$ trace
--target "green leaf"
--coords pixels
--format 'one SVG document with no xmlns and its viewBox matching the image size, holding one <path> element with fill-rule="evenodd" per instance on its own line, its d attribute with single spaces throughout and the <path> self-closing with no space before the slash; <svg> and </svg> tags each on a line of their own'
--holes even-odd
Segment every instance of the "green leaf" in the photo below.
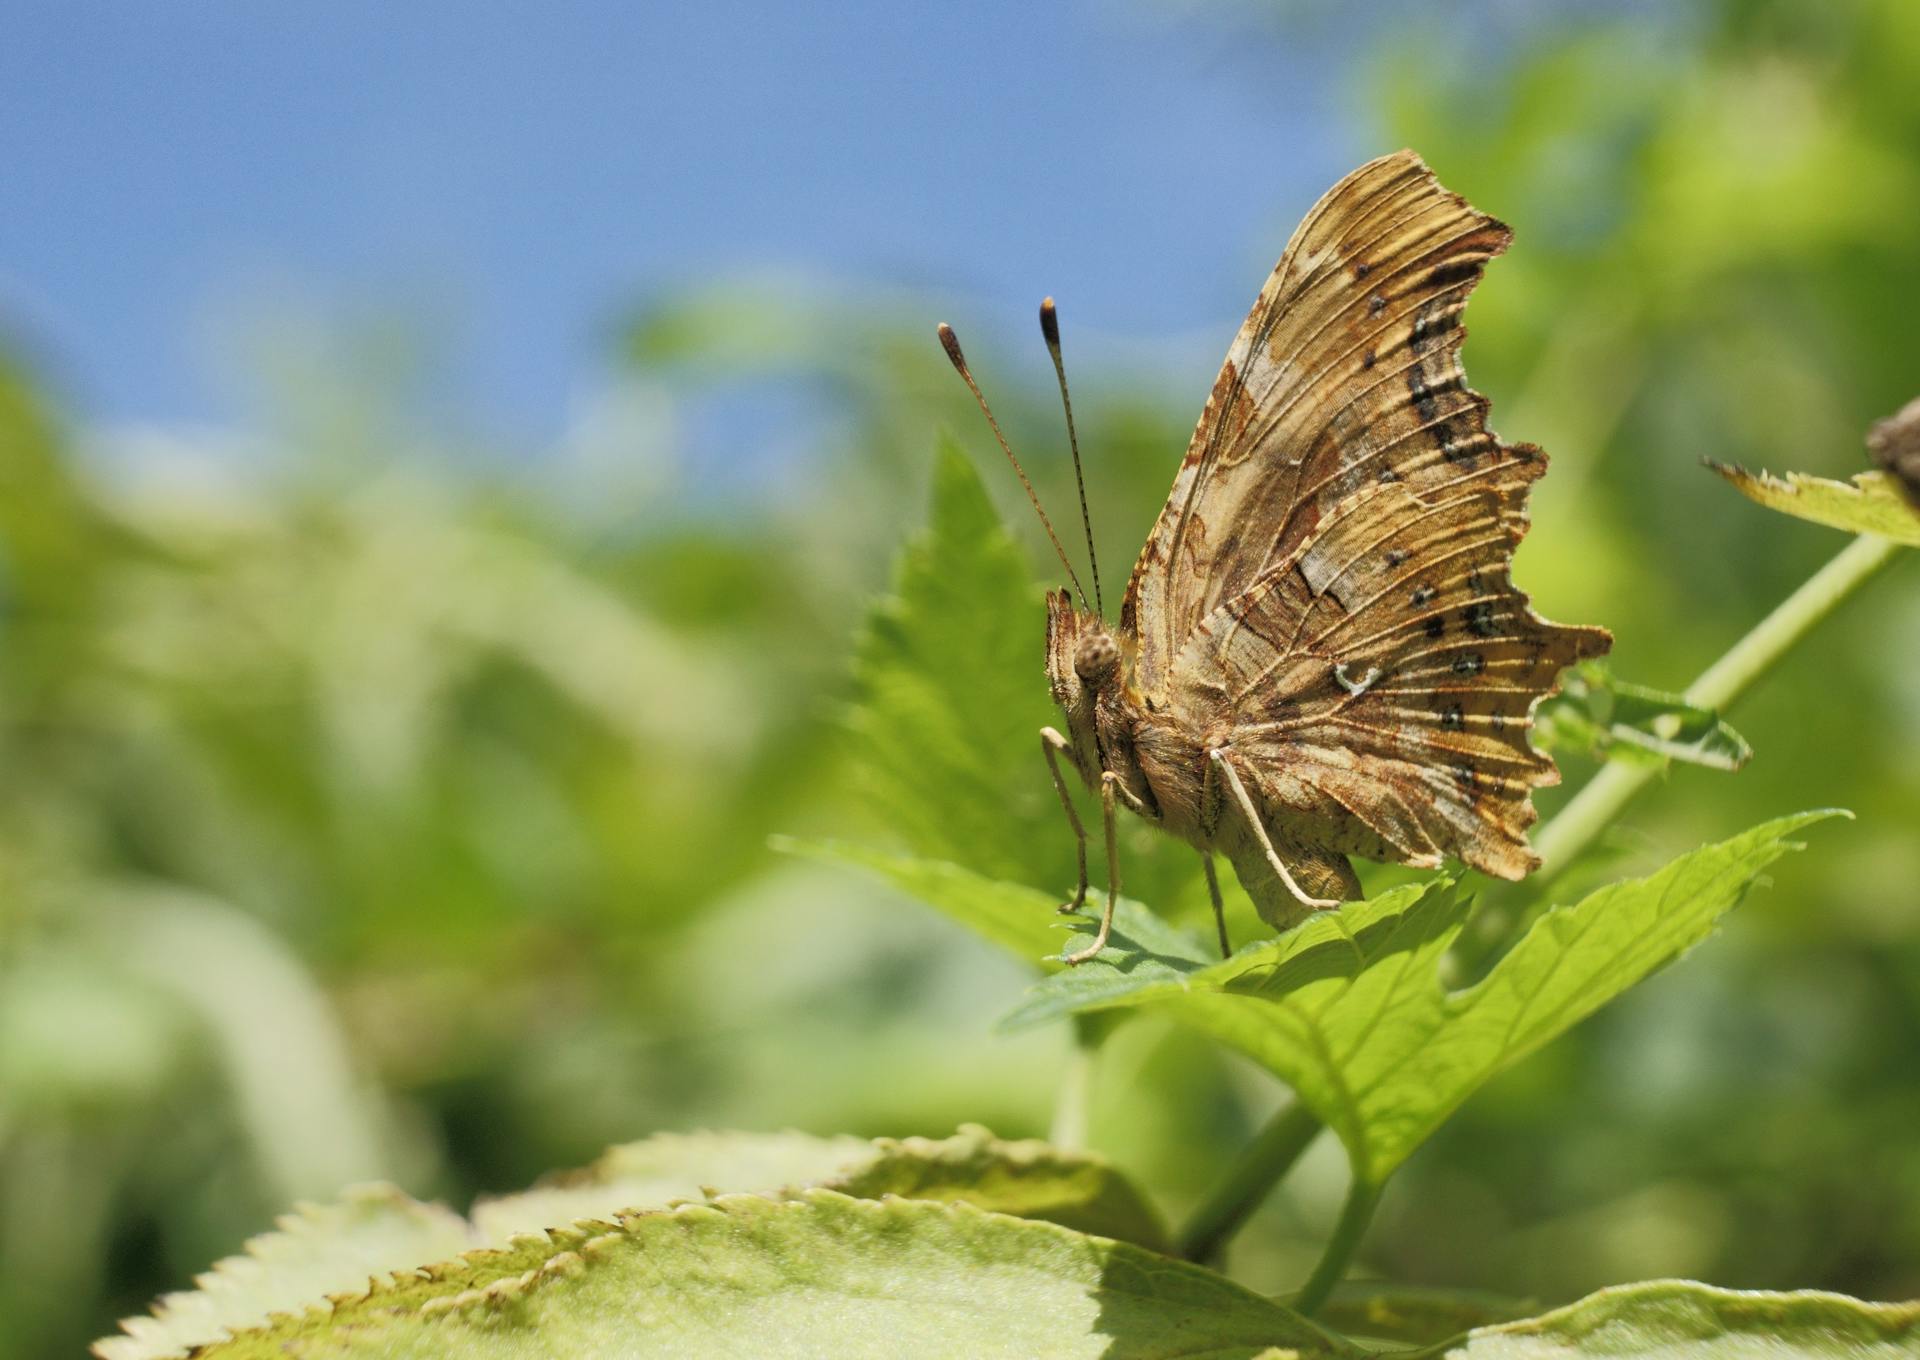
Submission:
<svg viewBox="0 0 1920 1360">
<path fill-rule="evenodd" d="M 1054 792 L 1040 746 L 1040 727 L 1063 721 L 1051 701 L 1044 673 L 1045 610 L 1022 549 L 1002 524 L 971 462 L 947 439 L 936 461 L 930 523 L 902 550 L 892 594 L 872 608 L 855 652 L 856 701 L 848 714 L 852 778 L 877 821 L 915 857 L 963 865 L 988 881 L 1044 885 L 1052 896 L 1037 917 L 1007 900 L 952 910 L 953 894 L 942 890 L 933 904 L 1026 958 L 1056 951 L 1048 911 L 1069 893 L 1075 881 L 1074 840 Z M 1137 825 L 1125 825 L 1121 850 L 1125 884 L 1164 908 L 1186 901 L 1199 878 L 1199 862 L 1186 847 Z M 1097 860 L 1099 813 L 1085 812 L 1082 820 L 1094 831 Z"/>
<path fill-rule="evenodd" d="M 1617 680 L 1603 663 L 1587 662 L 1566 673 L 1561 693 L 1542 707 L 1535 720 L 1534 743 L 1542 750 L 1582 749 L 1597 758 L 1615 757 L 1636 758 L 1659 764 L 1669 759 L 1726 771 L 1740 769 L 1752 755 L 1750 744 L 1714 711 L 1689 704 L 1684 696 Z"/>
<path fill-rule="evenodd" d="M 725 1355 L 776 1357 L 1080 1357 L 1133 1360 L 1155 1357 L 1256 1357 L 1276 1346 L 1305 1357 L 1356 1357 L 1353 1346 L 1216 1274 L 1123 1244 L 971 1208 L 909 1200 L 868 1201 L 817 1190 L 785 1202 L 740 1195 L 553 1233 L 390 1280 L 206 1349 L 203 1360 L 278 1360 L 322 1355 L 390 1360 L 544 1360 L 556 1356 L 683 1357 Z"/>
<path fill-rule="evenodd" d="M 1475 1090 L 1704 937 L 1768 864 L 1797 845 L 1786 839 L 1795 830 L 1835 813 L 1822 811 L 1777 819 L 1725 842 L 1684 855 L 1649 877 L 1607 885 L 1576 905 L 1546 912 L 1481 981 L 1459 992 L 1443 989 L 1438 965 L 1468 915 L 1469 899 L 1450 879 L 1410 885 L 1310 918 L 1277 940 L 1246 946 L 1226 961 L 1208 966 L 1104 957 L 1038 983 L 1013 1019 L 1022 1024 L 1073 1011 L 1146 1006 L 1241 1049 L 1282 1077 L 1346 1145 L 1357 1179 L 1376 1186 Z"/>
<path fill-rule="evenodd" d="M 1662 1281 L 1615 1287 L 1533 1319 L 1477 1329 L 1461 1340 L 1426 1353 L 1468 1360 L 1571 1360 L 1584 1356 L 1662 1360 L 1835 1360 L 1888 1360 L 1920 1354 L 1920 1303 L 1876 1304 L 1822 1292 L 1773 1293 L 1732 1291 L 1686 1281 Z"/>
<path fill-rule="evenodd" d="M 1052 971 L 1062 968 L 1061 956 L 1090 941 L 1104 899 L 1096 889 L 1090 892 L 1085 911 L 1067 917 L 1059 913 L 1057 898 L 1021 884 L 992 879 L 948 862 L 892 854 L 842 842 L 799 840 L 777 836 L 772 843 L 778 849 L 807 858 L 859 868 L 932 906 L 1007 950 Z M 1163 919 L 1141 903 L 1123 897 L 1117 901 L 1112 941 L 1101 958 L 1135 960 L 1136 966 L 1162 958 L 1202 964 L 1213 956 L 1195 935 Z"/>
<path fill-rule="evenodd" d="M 127 1334 L 95 1342 L 94 1352 L 104 1360 L 157 1360 L 186 1354 L 192 1348 L 261 1322 L 273 1313 L 294 1311 L 337 1292 L 364 1290 L 369 1279 L 452 1257 L 476 1244 L 465 1220 L 443 1207 L 417 1202 L 391 1186 L 368 1186 L 350 1192 L 341 1202 L 324 1206 L 303 1205 L 279 1221 L 278 1230 L 249 1240 L 244 1255 L 223 1260 L 197 1279 L 197 1290 L 163 1296 L 150 1317 L 130 1318 L 121 1324 Z"/>
<path fill-rule="evenodd" d="M 1001 1141 L 979 1126 L 965 1126 L 945 1140 L 824 1138 L 794 1132 L 665 1134 L 611 1149 L 586 1169 L 557 1176 L 529 1191 L 476 1204 L 471 1225 L 442 1207 L 419 1204 L 385 1186 L 353 1192 L 341 1205 L 304 1208 L 281 1223 L 281 1231 L 249 1242 L 246 1255 L 222 1263 L 200 1280 L 200 1291 L 168 1296 L 153 1316 L 123 1322 L 127 1335 L 99 1342 L 95 1350 L 108 1360 L 165 1360 L 340 1292 L 362 1292 L 371 1277 L 416 1271 L 476 1246 L 508 1247 L 516 1237 L 598 1223 L 603 1227 L 631 1215 L 740 1190 L 780 1199 L 822 1188 L 860 1198 L 894 1197 L 967 1204 L 979 1209 L 1051 1222 L 1161 1250 L 1166 1236 L 1158 1217 L 1125 1177 L 1097 1155 L 1064 1152 L 1040 1141 Z"/>
<path fill-rule="evenodd" d="M 1004 528 L 972 465 L 950 440 L 943 442 L 935 469 L 930 524 L 904 550 L 897 566 L 893 594 L 872 609 L 855 654 L 856 703 L 848 718 L 859 790 L 881 820 L 916 854 L 968 864 L 985 873 L 1023 881 L 1070 884 L 1072 845 L 1041 759 L 1038 732 L 1053 717 L 1041 669 L 1045 629 L 1043 604 L 1020 547 Z M 1038 838 L 1031 832 L 1050 808 L 1058 835 Z"/>
<path fill-rule="evenodd" d="M 1920 512 L 1905 502 L 1895 481 L 1882 471 L 1858 474 L 1848 483 L 1795 472 L 1782 476 L 1709 460 L 1707 465 L 1755 502 L 1786 514 L 1853 533 L 1878 535 L 1911 546 L 1920 546 Z"/>
<path fill-rule="evenodd" d="M 1164 1227 L 1130 1182 L 1101 1157 L 1059 1150 L 1039 1140 L 1003 1141 L 981 1126 L 967 1125 L 950 1138 L 863 1139 L 846 1136 L 824 1138 L 794 1132 L 665 1134 L 612 1148 L 588 1168 L 554 1177 L 530 1191 L 477 1204 L 473 1216 L 483 1242 L 505 1243 L 512 1235 L 704 1198 L 722 1191 L 776 1195 L 813 1187 L 831 1189 L 860 1198 L 899 1197 L 964 1202 L 1001 1213 L 1042 1219 L 1159 1249 L 1165 1247 Z"/>
</svg>

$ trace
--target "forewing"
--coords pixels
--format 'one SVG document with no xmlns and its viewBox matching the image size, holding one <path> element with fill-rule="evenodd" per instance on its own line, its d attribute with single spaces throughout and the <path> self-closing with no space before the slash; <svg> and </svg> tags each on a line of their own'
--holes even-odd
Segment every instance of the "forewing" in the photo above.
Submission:
<svg viewBox="0 0 1920 1360">
<path fill-rule="evenodd" d="M 1166 505 L 1134 570 L 1122 610 L 1122 628 L 1138 637 L 1137 683 L 1154 699 L 1166 698 L 1172 661 L 1201 620 L 1287 560 L 1337 503 L 1393 485 L 1421 492 L 1517 453 L 1501 449 L 1485 427 L 1486 400 L 1465 387 L 1457 359 L 1463 333 L 1456 319 L 1483 267 L 1511 238 L 1507 228 L 1441 187 L 1418 156 L 1404 150 L 1362 166 L 1326 193 L 1301 223 L 1236 338 L 1208 399 Z"/>
<path fill-rule="evenodd" d="M 1172 670 L 1188 720 L 1225 738 L 1259 787 L 1274 825 L 1301 844 L 1431 867 L 1449 854 L 1498 877 L 1518 878 L 1537 864 L 1526 843 L 1533 787 L 1557 782 L 1557 769 L 1528 743 L 1533 707 L 1555 688 L 1562 667 L 1608 649 L 1605 630 L 1562 626 L 1539 619 L 1507 577 L 1513 550 L 1524 530 L 1523 495 L 1545 461 L 1536 456 L 1489 459 L 1419 493 L 1403 483 L 1352 494 L 1328 512 L 1278 569 L 1203 620 Z"/>
</svg>

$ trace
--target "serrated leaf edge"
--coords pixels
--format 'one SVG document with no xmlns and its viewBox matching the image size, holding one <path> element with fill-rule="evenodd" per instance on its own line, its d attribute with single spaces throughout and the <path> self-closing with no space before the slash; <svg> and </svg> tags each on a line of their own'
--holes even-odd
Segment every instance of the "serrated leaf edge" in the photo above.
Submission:
<svg viewBox="0 0 1920 1360">
<path fill-rule="evenodd" d="M 330 1296 L 295 1312 L 278 1314 L 190 1353 L 218 1357 L 217 1347 L 268 1335 L 276 1329 L 326 1322 L 346 1310 L 385 1305 L 408 1285 L 444 1283 L 464 1271 L 479 1275 L 494 1269 L 495 1277 L 452 1294 L 436 1295 L 412 1306 L 389 1307 L 389 1316 L 428 1319 L 513 1304 L 542 1286 L 583 1273 L 593 1260 L 632 1238 L 639 1224 L 665 1221 L 761 1219 L 806 1208 L 898 1221 L 917 1215 L 958 1220 L 998 1220 L 1066 1249 L 1092 1249 L 1131 1257 L 1133 1264 L 1148 1271 L 1204 1277 L 1215 1288 L 1243 1294 L 1248 1301 L 1287 1314 L 1289 1324 L 1322 1337 L 1329 1353 L 1351 1354 L 1351 1344 L 1284 1307 L 1210 1270 L 1118 1240 L 1080 1232 L 1042 1220 L 1021 1218 L 978 1208 L 963 1201 L 928 1201 L 888 1195 L 874 1201 L 823 1188 L 810 1188 L 782 1198 L 750 1193 L 722 1195 L 708 1202 L 685 1202 L 669 1208 L 617 1212 L 611 1220 L 583 1220 L 572 1226 L 518 1235 L 503 1247 L 475 1248 L 450 1261 L 371 1280 L 367 1290 Z M 542 1257 L 524 1268 L 516 1268 L 518 1258 L 537 1252 Z"/>
</svg>

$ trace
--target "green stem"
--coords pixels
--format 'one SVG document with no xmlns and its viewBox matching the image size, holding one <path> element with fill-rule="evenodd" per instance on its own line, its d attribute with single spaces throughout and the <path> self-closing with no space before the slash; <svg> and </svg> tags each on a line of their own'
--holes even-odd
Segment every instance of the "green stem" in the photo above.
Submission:
<svg viewBox="0 0 1920 1360">
<path fill-rule="evenodd" d="M 1845 599 L 1891 560 L 1901 546 L 1890 540 L 1863 534 L 1841 551 L 1725 653 L 1685 691 L 1685 700 L 1696 707 L 1723 711 Z M 1665 767 L 1617 762 L 1604 766 L 1533 840 L 1542 862 L 1541 881 L 1549 880 L 1570 864 L 1611 824 L 1630 800 Z"/>
<path fill-rule="evenodd" d="M 1381 1196 L 1381 1187 L 1356 1178 L 1351 1184 L 1333 1235 L 1312 1275 L 1293 1301 L 1294 1310 L 1309 1316 L 1325 1303 L 1334 1288 L 1344 1278 L 1353 1256 L 1366 1232 Z"/>
<path fill-rule="evenodd" d="M 1062 1075 L 1048 1141 L 1067 1152 L 1084 1150 L 1088 1142 L 1094 1066 L 1099 1049 L 1099 1035 L 1084 1017 L 1075 1017 L 1073 1028 L 1074 1043 Z"/>
<path fill-rule="evenodd" d="M 1244 1223 L 1300 1157 L 1324 1125 L 1297 1098 L 1275 1114 L 1241 1153 L 1218 1185 L 1181 1232 L 1176 1249 L 1179 1256 L 1194 1261 L 1209 1261 Z"/>
</svg>

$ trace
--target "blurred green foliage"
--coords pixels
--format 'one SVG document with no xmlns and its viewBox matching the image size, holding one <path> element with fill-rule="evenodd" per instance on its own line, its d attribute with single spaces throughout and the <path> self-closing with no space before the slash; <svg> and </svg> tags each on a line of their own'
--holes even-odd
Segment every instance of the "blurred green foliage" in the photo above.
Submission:
<svg viewBox="0 0 1920 1360">
<path fill-rule="evenodd" d="M 927 306 L 724 285 L 656 303 L 634 318 L 625 355 L 637 409 L 671 408 L 760 380 L 802 385 L 836 413 L 827 445 L 719 502 L 651 424 L 615 433 L 647 474 L 613 486 L 603 468 L 433 456 L 379 409 L 292 413 L 270 456 L 194 482 L 135 476 L 91 458 L 42 382 L 15 363 L 0 389 L 0 1358 L 70 1352 L 235 1245 L 290 1203 L 377 1174 L 460 1204 L 655 1130 L 712 1126 L 904 1135 L 980 1121 L 1011 1137 L 1045 1130 L 1067 1035 L 990 1033 L 1030 974 L 926 909 L 765 848 L 769 832 L 890 837 L 847 728 L 851 655 L 925 641 L 860 631 L 864 608 L 923 506 L 939 428 L 962 430 L 1010 524 L 1026 514 L 931 339 Z M 1503 432 L 1553 453 L 1517 574 L 1549 616 L 1611 625 L 1618 676 L 1675 690 L 1844 541 L 1748 505 L 1699 466 L 1702 457 L 1845 477 L 1862 467 L 1860 432 L 1920 388 L 1911 328 L 1920 306 L 1920 9 L 1902 0 L 1720 0 L 1658 25 L 1582 10 L 1492 57 L 1440 21 L 1383 32 L 1363 101 L 1376 130 L 1353 158 L 1407 143 L 1519 235 L 1474 299 L 1468 363 Z M 1757 754 L 1738 775 L 1681 768 L 1630 811 L 1607 869 L 1644 867 L 1797 806 L 1844 804 L 1860 815 L 1787 862 L 1714 944 L 1483 1091 L 1397 1177 L 1361 1261 L 1394 1279 L 1562 1300 L 1618 1279 L 1687 1274 L 1729 1286 L 1832 1287 L 1870 1298 L 1920 1296 L 1920 622 L 1920 576 L 1909 554 L 1733 715 Z M 1180 1216 L 1278 1099 L 1266 1077 L 1189 1035 L 1138 1022 L 1103 1053 L 1091 1136 Z M 1104 558 L 1126 562 L 1157 509 L 1200 398 L 1147 373 L 1079 369 L 1077 395 Z M 1339 1152 L 1322 1146 L 1235 1246 L 1234 1273 L 1259 1287 L 1305 1274 L 1338 1200 Z M 1018 447 L 1060 444 L 1045 365 L 1020 389 L 997 360 L 993 393 Z M 1008 722 L 1002 795 L 1048 807 L 1038 750 Z M 1046 712 L 1037 611 L 1031 652 L 955 663 L 1022 667 Z M 1064 458 L 1032 458 L 1043 498 L 1069 505 Z M 1060 842 L 1006 849 L 1024 862 L 1070 863 Z"/>
</svg>

